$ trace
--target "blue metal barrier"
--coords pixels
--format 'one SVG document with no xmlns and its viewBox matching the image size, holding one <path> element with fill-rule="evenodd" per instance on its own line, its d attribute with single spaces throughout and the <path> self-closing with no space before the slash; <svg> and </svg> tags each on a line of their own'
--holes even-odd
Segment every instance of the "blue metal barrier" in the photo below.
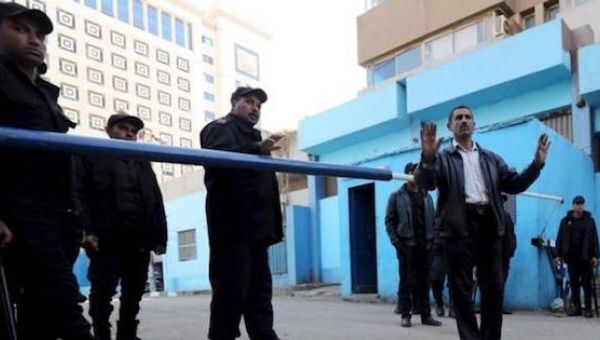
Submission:
<svg viewBox="0 0 600 340">
<path fill-rule="evenodd" d="M 0 146 L 45 150 L 76 154 L 112 156 L 159 162 L 188 164 L 219 167 L 277 171 L 312 175 L 370 179 L 379 180 L 390 180 L 397 177 L 389 170 L 383 169 L 352 166 L 276 158 L 272 157 L 214 150 L 185 148 L 143 143 L 134 143 L 127 141 L 70 135 L 57 133 L 8 128 L 0 128 Z"/>
</svg>

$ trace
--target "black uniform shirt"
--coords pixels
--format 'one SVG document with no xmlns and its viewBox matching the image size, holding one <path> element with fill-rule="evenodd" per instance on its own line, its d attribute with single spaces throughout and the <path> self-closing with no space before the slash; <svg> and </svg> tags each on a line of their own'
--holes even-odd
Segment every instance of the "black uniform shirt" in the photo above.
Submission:
<svg viewBox="0 0 600 340">
<path fill-rule="evenodd" d="M 0 204 L 0 216 L 10 203 L 19 202 L 36 202 L 44 204 L 56 203 L 61 204 L 71 204 L 71 155 L 61 153 L 23 149 L 7 148 L 0 146 Z M 5 56 L 0 56 L 0 126 L 6 127 L 65 133 L 70 128 L 76 126 L 63 113 L 57 102 L 59 94 L 59 88 L 39 77 L 35 84 L 9 60 Z"/>
<path fill-rule="evenodd" d="M 572 260 L 582 260 L 581 255 L 582 251 L 581 250 L 584 244 L 585 223 L 582 217 L 577 218 L 573 216 L 569 221 L 571 230 L 569 240 L 569 250 L 568 258 Z"/>
<path fill-rule="evenodd" d="M 411 203 L 411 210 L 412 214 L 413 228 L 415 235 L 416 240 L 419 245 L 425 245 L 425 228 L 424 215 L 425 211 L 424 202 L 424 197 L 421 191 L 416 192 L 408 191 Z"/>
</svg>

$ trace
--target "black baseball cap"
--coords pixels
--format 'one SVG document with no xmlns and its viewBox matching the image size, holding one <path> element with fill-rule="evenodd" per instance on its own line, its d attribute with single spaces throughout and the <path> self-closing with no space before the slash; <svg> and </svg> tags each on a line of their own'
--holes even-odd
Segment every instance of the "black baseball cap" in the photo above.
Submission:
<svg viewBox="0 0 600 340">
<path fill-rule="evenodd" d="M 414 172 L 417 169 L 418 165 L 419 164 L 415 163 L 410 162 L 406 164 L 404 169 L 404 173 L 407 174 Z"/>
<path fill-rule="evenodd" d="M 578 195 L 574 197 L 572 202 L 574 203 L 572 204 L 581 204 L 585 203 L 585 200 L 583 196 L 579 195 Z"/>
<path fill-rule="evenodd" d="M 35 9 L 31 9 L 17 3 L 11 2 L 9 3 L 0 3 L 0 18 L 11 18 L 19 16 L 27 17 L 31 19 L 37 23 L 44 34 L 47 35 L 53 31 L 53 25 L 50 19 L 43 11 Z"/>
<path fill-rule="evenodd" d="M 255 95 L 261 102 L 262 103 L 266 102 L 268 98 L 266 92 L 260 88 L 244 87 L 239 87 L 232 93 L 231 97 L 231 101 L 234 101 L 242 97 L 244 97 L 250 95 Z"/>
<path fill-rule="evenodd" d="M 143 121 L 138 117 L 136 116 L 130 115 L 124 112 L 117 112 L 109 117 L 109 119 L 107 125 L 109 128 L 120 122 L 128 121 L 140 130 L 143 129 L 144 125 Z"/>
</svg>

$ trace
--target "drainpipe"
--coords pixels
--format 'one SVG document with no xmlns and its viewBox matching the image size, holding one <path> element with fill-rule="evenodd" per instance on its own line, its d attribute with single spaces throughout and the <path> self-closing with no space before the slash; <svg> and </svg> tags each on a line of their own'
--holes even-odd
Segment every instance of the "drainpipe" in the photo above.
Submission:
<svg viewBox="0 0 600 340">
<path fill-rule="evenodd" d="M 310 225 L 311 273 L 311 280 L 314 282 L 321 282 L 322 278 L 321 253 L 321 243 L 320 232 L 321 228 L 320 221 L 320 210 L 319 203 L 321 199 L 325 197 L 326 184 L 325 177 L 319 176 L 308 176 L 309 205 L 310 209 Z M 309 160 L 312 161 L 318 162 L 319 160 L 318 156 L 314 155 L 309 155 Z"/>
</svg>

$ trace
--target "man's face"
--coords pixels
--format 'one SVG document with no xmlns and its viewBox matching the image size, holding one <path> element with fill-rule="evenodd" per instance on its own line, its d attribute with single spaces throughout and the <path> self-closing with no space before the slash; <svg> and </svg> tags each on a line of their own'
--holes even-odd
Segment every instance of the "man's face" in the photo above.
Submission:
<svg viewBox="0 0 600 340">
<path fill-rule="evenodd" d="M 0 53 L 6 55 L 17 64 L 23 66 L 30 68 L 35 68 L 42 64 L 45 58 L 46 50 L 45 34 L 41 31 L 36 22 L 27 17 L 20 16 L 3 19 L 0 24 Z"/>
<path fill-rule="evenodd" d="M 473 134 L 474 126 L 473 116 L 470 110 L 466 108 L 460 108 L 453 111 L 450 122 L 448 122 L 448 130 L 452 131 L 455 139 L 464 139 L 469 137 Z"/>
<path fill-rule="evenodd" d="M 106 131 L 110 138 L 115 139 L 134 141 L 137 141 L 138 132 L 139 132 L 138 128 L 130 122 L 125 121 L 123 122 L 119 122 L 115 124 L 111 127 L 106 127 Z"/>
<path fill-rule="evenodd" d="M 573 211 L 577 213 L 582 213 L 585 209 L 585 203 L 574 203 L 573 206 Z"/>
<path fill-rule="evenodd" d="M 240 117 L 245 119 L 254 125 L 259 122 L 260 116 L 260 112 L 262 103 L 257 96 L 251 95 L 247 95 L 249 96 L 244 96 L 232 102 L 232 113 Z"/>
</svg>

